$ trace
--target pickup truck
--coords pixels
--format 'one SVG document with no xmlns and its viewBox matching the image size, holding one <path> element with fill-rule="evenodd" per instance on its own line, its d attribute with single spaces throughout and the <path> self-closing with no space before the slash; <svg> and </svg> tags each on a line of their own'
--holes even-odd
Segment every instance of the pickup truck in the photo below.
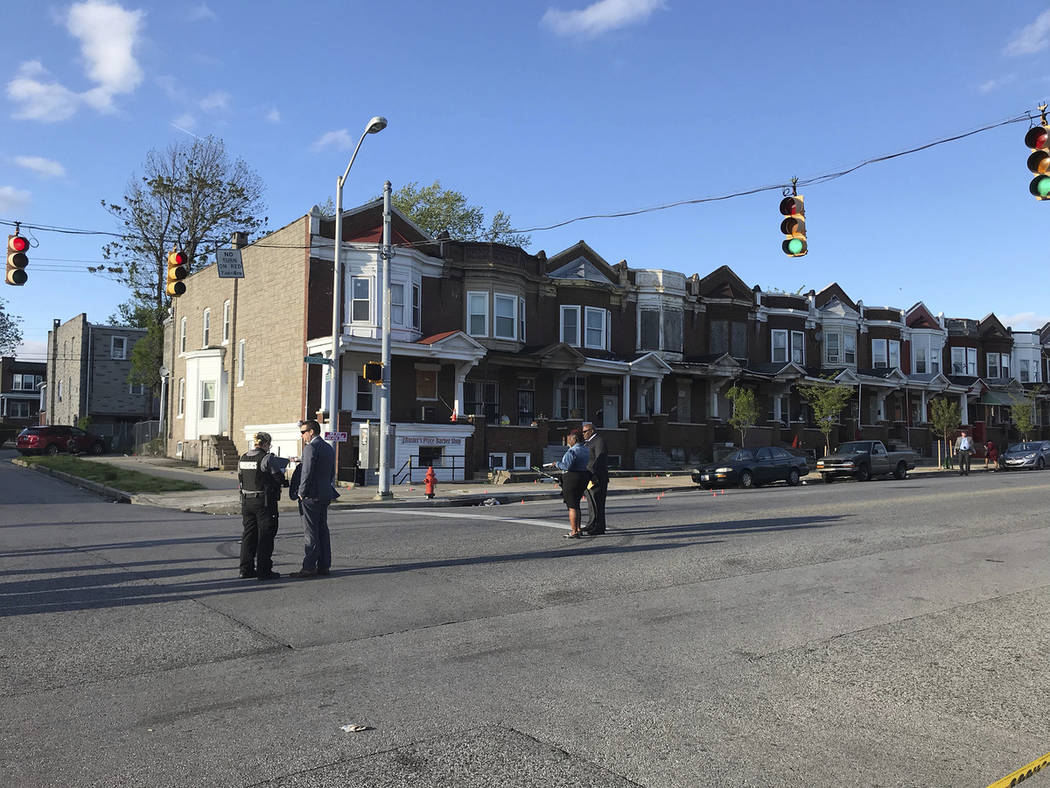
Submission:
<svg viewBox="0 0 1050 788">
<path fill-rule="evenodd" d="M 840 477 L 852 477 L 865 482 L 874 476 L 886 476 L 891 474 L 898 479 L 905 479 L 908 471 L 915 468 L 917 460 L 917 454 L 908 447 L 889 451 L 880 440 L 860 440 L 841 444 L 833 453 L 818 460 L 815 468 L 821 475 L 825 483 L 830 483 Z"/>
</svg>

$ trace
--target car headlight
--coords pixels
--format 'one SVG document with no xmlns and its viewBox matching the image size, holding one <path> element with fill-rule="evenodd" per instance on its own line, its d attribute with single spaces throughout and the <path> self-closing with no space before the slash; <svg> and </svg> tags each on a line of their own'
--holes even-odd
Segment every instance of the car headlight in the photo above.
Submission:
<svg viewBox="0 0 1050 788">
<path fill-rule="evenodd" d="M 731 473 L 734 469 L 730 467 L 719 467 L 714 470 L 714 473 Z"/>
</svg>

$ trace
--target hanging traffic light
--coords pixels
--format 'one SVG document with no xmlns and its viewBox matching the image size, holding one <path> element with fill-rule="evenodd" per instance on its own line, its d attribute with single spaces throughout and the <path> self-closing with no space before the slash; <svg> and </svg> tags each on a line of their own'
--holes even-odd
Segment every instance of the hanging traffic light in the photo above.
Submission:
<svg viewBox="0 0 1050 788">
<path fill-rule="evenodd" d="M 183 251 L 173 250 L 167 256 L 167 284 L 166 291 L 169 296 L 174 297 L 180 296 L 186 292 L 186 285 L 182 280 L 188 276 L 188 258 Z"/>
<path fill-rule="evenodd" d="M 369 361 L 364 364 L 362 376 L 366 379 L 365 380 L 374 384 L 381 384 L 383 381 L 383 367 L 382 363 L 375 361 Z"/>
<path fill-rule="evenodd" d="M 1046 125 L 1039 125 L 1029 129 L 1025 137 L 1025 143 L 1032 151 L 1027 162 L 1029 170 L 1035 175 L 1030 184 L 1030 193 L 1039 200 L 1045 200 L 1050 199 L 1050 128 Z"/>
<path fill-rule="evenodd" d="M 18 234 L 8 235 L 7 250 L 7 258 L 6 283 L 10 285 L 21 286 L 25 284 L 28 278 L 26 270 L 29 261 L 27 254 L 29 243 L 26 238 Z"/>
<path fill-rule="evenodd" d="M 786 217 L 781 224 L 781 231 L 786 237 L 782 244 L 782 249 L 784 253 L 792 257 L 799 257 L 808 253 L 803 197 L 799 195 L 784 198 L 780 204 L 780 213 Z"/>
</svg>

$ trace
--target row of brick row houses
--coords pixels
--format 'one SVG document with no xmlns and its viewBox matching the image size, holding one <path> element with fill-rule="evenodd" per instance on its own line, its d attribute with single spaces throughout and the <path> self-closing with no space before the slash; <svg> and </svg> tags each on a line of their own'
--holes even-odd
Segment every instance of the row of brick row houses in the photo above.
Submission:
<svg viewBox="0 0 1050 788">
<path fill-rule="evenodd" d="M 454 479 L 495 468 L 529 468 L 555 453 L 567 429 L 589 419 L 600 426 L 614 462 L 625 468 L 666 467 L 711 457 L 715 447 L 740 439 L 726 421 L 732 409 L 725 393 L 733 384 L 754 389 L 764 417 L 747 435 L 748 445 L 800 445 L 815 450 L 824 443 L 796 386 L 832 378 L 857 390 L 841 419 L 838 439 L 860 436 L 908 443 L 924 454 L 931 454 L 930 403 L 937 396 L 953 397 L 978 440 L 1010 440 L 1009 405 L 1026 392 L 1040 392 L 1047 373 L 1050 327 L 1034 332 L 1013 331 L 991 314 L 979 320 L 934 314 L 922 301 L 907 309 L 867 306 L 833 283 L 818 292 L 789 293 L 748 286 L 728 265 L 703 276 L 610 263 L 583 241 L 550 257 L 499 244 L 431 238 L 394 210 L 390 265 L 391 413 L 395 483 L 412 467 L 433 465 Z M 244 279 L 222 279 L 212 265 L 186 279 L 187 293 L 175 300 L 166 328 L 168 453 L 211 466 L 247 446 L 250 434 L 262 428 L 274 435 L 278 452 L 297 454 L 298 421 L 318 415 L 328 421 L 331 366 L 304 363 L 305 355 L 331 358 L 334 219 L 315 210 L 243 248 Z M 362 375 L 364 362 L 379 360 L 382 335 L 381 201 L 344 212 L 341 257 L 344 269 L 341 354 L 334 368 L 341 377 L 340 423 L 351 435 L 339 452 L 340 478 L 352 479 L 377 439 L 362 425 L 379 420 L 376 390 Z M 1041 433 L 1048 423 L 1046 401 L 1039 400 L 1036 418 Z"/>
</svg>

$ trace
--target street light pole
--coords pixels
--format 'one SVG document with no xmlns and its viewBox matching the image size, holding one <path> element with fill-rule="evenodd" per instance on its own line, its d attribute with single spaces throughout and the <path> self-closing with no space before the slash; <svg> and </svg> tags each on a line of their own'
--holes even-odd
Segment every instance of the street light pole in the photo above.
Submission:
<svg viewBox="0 0 1050 788">
<path fill-rule="evenodd" d="M 383 380 L 380 395 L 380 437 L 378 490 L 375 500 L 391 499 L 390 483 L 389 430 L 390 426 L 391 364 L 390 283 L 391 249 L 391 182 L 386 180 L 384 187 L 382 247 L 381 252 L 383 268 L 382 275 L 383 305 L 381 355 Z"/>
<path fill-rule="evenodd" d="M 357 144 L 342 176 L 337 178 L 335 206 L 334 254 L 333 263 L 332 348 L 333 353 L 331 371 L 332 377 L 331 396 L 329 404 L 331 431 L 336 434 L 339 430 L 339 407 L 341 400 L 341 360 L 340 356 L 342 327 L 341 319 L 343 273 L 341 259 L 342 229 L 342 199 L 343 189 L 351 168 L 365 136 L 379 132 L 387 126 L 386 117 L 375 116 L 368 123 Z M 336 435 L 333 435 L 333 446 L 336 446 Z M 334 476 L 338 477 L 337 467 Z"/>
</svg>

